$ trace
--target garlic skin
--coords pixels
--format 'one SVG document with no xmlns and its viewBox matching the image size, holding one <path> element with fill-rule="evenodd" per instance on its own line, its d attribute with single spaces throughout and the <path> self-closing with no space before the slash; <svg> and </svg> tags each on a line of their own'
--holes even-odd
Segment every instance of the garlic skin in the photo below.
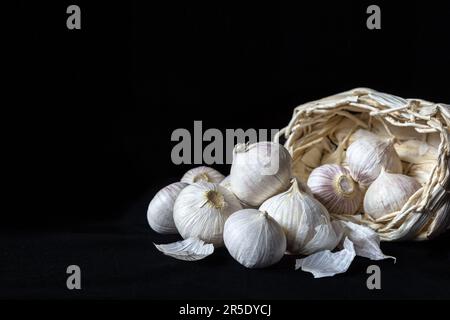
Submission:
<svg viewBox="0 0 450 320">
<path fill-rule="evenodd" d="M 181 182 L 189 183 L 190 184 L 202 181 L 214 183 L 218 183 L 222 181 L 225 177 L 225 176 L 221 174 L 221 173 L 214 169 L 206 166 L 201 166 L 192 169 L 186 172 L 183 176 L 181 180 Z"/>
<path fill-rule="evenodd" d="M 382 169 L 382 170 L 379 176 L 369 187 L 364 198 L 364 209 L 365 213 L 376 219 L 380 218 L 385 215 L 401 210 L 404 205 L 415 192 L 421 188 L 421 184 L 414 179 L 406 175 L 389 173 Z"/>
<path fill-rule="evenodd" d="M 323 250 L 333 250 L 339 241 L 338 236 L 332 227 L 327 209 L 318 201 L 301 189 L 296 179 L 293 179 L 291 187 L 287 191 L 270 198 L 263 203 L 259 210 L 267 213 L 280 224 L 286 234 L 287 242 L 287 251 L 291 254 L 309 254 Z"/>
<path fill-rule="evenodd" d="M 352 178 L 348 169 L 338 165 L 331 164 L 329 165 L 324 165 L 313 170 L 309 177 L 307 184 L 316 199 L 318 199 L 327 209 L 331 213 L 346 215 L 354 215 L 360 208 L 363 201 L 363 193 L 358 185 Z"/>
<path fill-rule="evenodd" d="M 400 159 L 395 150 L 392 139 L 388 141 L 376 138 L 364 137 L 350 145 L 346 153 L 346 160 L 352 177 L 364 187 L 368 186 L 379 176 L 382 166 L 388 171 L 394 173 L 402 173 L 402 164 Z"/>
<path fill-rule="evenodd" d="M 241 264 L 248 268 L 260 268 L 267 267 L 276 263 L 282 258 L 286 249 L 286 238 L 282 228 L 278 223 L 265 212 L 261 212 L 255 209 L 244 209 L 235 213 L 226 221 L 224 231 L 224 243 L 231 256 Z"/>
<path fill-rule="evenodd" d="M 148 207 L 147 214 L 147 219 L 150 226 L 153 230 L 159 233 L 164 234 L 177 234 L 178 232 L 174 222 L 173 215 L 173 210 L 175 201 L 180 192 L 189 184 L 182 182 L 177 182 L 167 186 L 159 191 L 154 197 L 151 201 Z"/>
<path fill-rule="evenodd" d="M 180 193 L 175 202 L 173 215 L 175 224 L 178 231 L 184 239 L 193 238 L 199 238 L 207 243 L 211 243 L 218 247 L 223 245 L 223 229 L 225 222 L 230 215 L 236 211 L 243 209 L 237 197 L 224 187 L 216 184 L 201 181 L 188 186 Z"/>
<path fill-rule="evenodd" d="M 281 144 L 270 142 L 261 142 L 250 145 L 242 144 L 236 145 L 233 152 L 233 161 L 230 174 L 231 189 L 240 200 L 250 206 L 256 207 L 270 197 L 287 189 L 292 176 L 291 167 L 292 159 L 288 151 Z"/>
</svg>

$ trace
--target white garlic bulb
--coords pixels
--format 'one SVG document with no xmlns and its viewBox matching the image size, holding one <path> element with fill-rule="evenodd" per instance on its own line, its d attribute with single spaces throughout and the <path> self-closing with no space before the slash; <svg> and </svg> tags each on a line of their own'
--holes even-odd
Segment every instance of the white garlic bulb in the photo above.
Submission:
<svg viewBox="0 0 450 320">
<path fill-rule="evenodd" d="M 332 164 L 330 165 L 324 165 L 313 170 L 309 178 L 307 183 L 314 196 L 327 208 L 330 213 L 349 215 L 355 214 L 361 206 L 363 201 L 363 193 L 360 189 L 359 185 L 353 180 L 348 170 L 341 166 Z"/>
<path fill-rule="evenodd" d="M 385 215 L 401 210 L 404 205 L 415 192 L 420 189 L 421 185 L 414 179 L 408 176 L 400 174 L 387 173 L 383 168 L 378 178 L 371 184 L 366 193 L 364 200 L 364 212 L 372 217 L 372 218 L 377 219 Z"/>
<path fill-rule="evenodd" d="M 408 140 L 401 143 L 395 145 L 395 149 L 401 160 L 407 162 L 417 164 L 423 163 L 429 161 L 436 161 L 438 157 L 438 149 L 430 145 L 425 142 L 417 140 Z"/>
<path fill-rule="evenodd" d="M 223 180 L 218 184 L 226 188 L 231 192 L 234 194 L 232 188 L 231 190 L 231 186 L 230 175 L 226 176 L 224 180 Z M 240 200 L 239 200 L 242 206 L 242 208 L 252 208 L 252 207 L 245 203 Z"/>
<path fill-rule="evenodd" d="M 296 254 L 309 254 L 326 249 L 330 250 L 334 249 L 339 240 L 330 222 L 330 218 L 326 208 L 318 201 L 301 189 L 296 179 L 293 179 L 292 184 L 288 191 L 284 192 L 266 200 L 261 206 L 259 210 L 267 213 L 279 223 L 285 232 L 287 239 L 287 249 L 289 253 Z"/>
<path fill-rule="evenodd" d="M 286 238 L 282 228 L 278 223 L 265 212 L 261 212 L 255 209 L 244 209 L 235 213 L 226 221 L 224 231 L 224 243 L 229 252 L 232 257 L 247 268 L 263 268 L 277 263 L 283 256 L 286 249 Z"/>
<path fill-rule="evenodd" d="M 291 164 L 292 160 L 288 151 L 281 144 L 270 142 L 261 142 L 251 145 L 239 144 L 234 148 L 233 161 L 230 174 L 231 188 L 235 195 L 243 202 L 251 206 L 258 206 L 265 200 L 274 195 L 287 189 L 291 178 Z"/>
<path fill-rule="evenodd" d="M 167 186 L 159 191 L 154 197 L 151 201 L 148 207 L 147 214 L 147 219 L 150 226 L 153 230 L 159 233 L 164 234 L 174 234 L 178 233 L 174 222 L 173 215 L 173 210 L 175 201 L 180 192 L 189 184 L 181 182 L 177 182 Z"/>
<path fill-rule="evenodd" d="M 230 177 L 229 175 L 225 177 L 219 184 L 224 187 L 231 191 L 231 186 Z"/>
<path fill-rule="evenodd" d="M 215 246 L 221 246 L 223 243 L 223 227 L 227 218 L 236 211 L 243 209 L 237 197 L 224 187 L 216 184 L 201 181 L 188 186 L 180 193 L 175 202 L 173 215 L 175 224 L 181 236 L 185 239 L 195 237 L 200 239 Z"/>
<path fill-rule="evenodd" d="M 432 173 L 435 166 L 437 166 L 437 162 L 433 161 L 428 161 L 418 164 L 412 164 L 409 169 L 407 173 L 407 175 L 415 179 L 420 183 L 424 185 L 430 181 L 430 177 Z"/>
<path fill-rule="evenodd" d="M 394 148 L 394 144 L 392 140 L 384 140 L 376 138 L 372 138 L 367 136 L 356 141 L 349 146 L 346 153 L 346 161 L 353 179 L 360 183 L 364 187 L 369 186 L 378 176 L 382 167 L 383 167 L 390 172 L 397 173 L 402 173 L 402 164 L 400 159 Z"/>
<path fill-rule="evenodd" d="M 192 169 L 186 172 L 183 176 L 181 180 L 181 182 L 183 182 L 191 184 L 196 182 L 203 181 L 214 183 L 218 183 L 222 181 L 225 177 L 225 176 L 221 174 L 221 173 L 214 169 L 206 166 L 201 166 Z"/>
</svg>

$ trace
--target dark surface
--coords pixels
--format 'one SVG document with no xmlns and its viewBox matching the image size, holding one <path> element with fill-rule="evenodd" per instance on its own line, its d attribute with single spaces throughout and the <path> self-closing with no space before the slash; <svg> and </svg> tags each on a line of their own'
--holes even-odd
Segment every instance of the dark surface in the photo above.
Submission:
<svg viewBox="0 0 450 320">
<path fill-rule="evenodd" d="M 359 257 L 347 274 L 330 279 L 314 280 L 311 275 L 293 271 L 294 257 L 287 257 L 277 266 L 264 270 L 246 270 L 231 259 L 224 250 L 199 263 L 183 263 L 161 255 L 154 248 L 151 242 L 168 242 L 176 238 L 158 236 L 150 231 L 145 222 L 146 205 L 157 190 L 180 177 L 191 165 L 173 165 L 169 154 L 175 143 L 169 139 L 175 128 L 192 129 L 194 120 L 202 120 L 204 129 L 211 128 L 281 128 L 289 122 L 294 107 L 302 103 L 356 87 L 368 87 L 406 97 L 415 97 L 449 103 L 450 46 L 449 3 L 441 1 L 378 2 L 382 9 L 382 31 L 369 31 L 365 26 L 367 1 L 311 2 L 296 5 L 243 5 L 207 4 L 160 5 L 137 2 L 97 4 L 78 1 L 82 11 L 82 31 L 69 31 L 66 27 L 66 7 L 73 2 L 42 3 L 18 1 L 15 9 L 6 15 L 11 18 L 5 45 L 8 86 L 5 90 L 5 105 L 2 116 L 7 130 L 3 150 L 5 190 L 0 228 L 0 296 L 37 298 L 56 297 L 241 298 L 363 298 L 450 298 L 448 236 L 432 242 L 383 244 L 384 251 L 399 258 L 396 266 L 390 261 L 381 261 L 383 291 L 371 292 L 365 288 L 366 267 L 373 263 Z M 65 287 L 65 268 L 70 264 L 79 264 L 83 272 L 83 291 L 70 293 Z M 229 165 L 216 165 L 217 169 L 228 173 Z"/>
<path fill-rule="evenodd" d="M 36 232 L 1 234 L 0 239 L 3 248 L 0 254 L 0 280 L 0 298 L 109 298 L 132 299 L 142 298 L 161 299 L 370 299 L 450 299 L 450 264 L 449 233 L 435 241 L 412 243 L 382 243 L 384 254 L 396 256 L 397 261 L 373 261 L 357 256 L 347 273 L 330 278 L 314 279 L 310 273 L 294 270 L 296 256 L 285 256 L 280 263 L 266 269 L 247 269 L 236 262 L 224 248 L 218 250 L 211 256 L 198 262 L 184 262 L 165 256 L 154 248 L 153 243 L 167 243 L 180 239 L 176 236 L 164 236 L 154 233 L 147 224 L 145 214 L 148 201 L 156 190 L 149 190 L 144 197 L 127 210 L 127 218 L 117 222 L 83 226 L 77 230 L 40 233 Z M 73 264 L 79 265 L 82 272 L 82 291 L 69 291 L 66 287 L 66 267 Z M 381 267 L 381 290 L 367 290 L 367 267 L 374 264 Z"/>
</svg>

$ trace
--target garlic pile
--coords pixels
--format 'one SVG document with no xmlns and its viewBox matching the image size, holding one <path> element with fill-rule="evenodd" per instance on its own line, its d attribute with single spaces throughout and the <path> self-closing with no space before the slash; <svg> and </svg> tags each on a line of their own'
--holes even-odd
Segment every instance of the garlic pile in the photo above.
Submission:
<svg viewBox="0 0 450 320">
<path fill-rule="evenodd" d="M 188 186 L 180 193 L 175 202 L 173 216 L 176 227 L 182 237 L 186 239 L 193 237 L 198 238 L 208 243 L 212 243 L 216 246 L 221 246 L 223 243 L 223 229 L 226 219 L 233 213 L 241 209 L 242 207 L 238 199 L 226 188 L 217 184 L 201 181 Z"/>
<path fill-rule="evenodd" d="M 291 157 L 288 151 L 284 147 L 279 144 L 270 142 L 261 142 L 251 145 L 243 144 L 239 144 L 234 148 L 233 161 L 230 173 L 230 182 L 231 188 L 236 196 L 243 202 L 251 206 L 258 206 L 264 201 L 270 197 L 287 189 L 291 178 Z"/>
<path fill-rule="evenodd" d="M 421 186 L 416 180 L 408 176 L 401 174 L 394 174 L 386 172 L 383 168 L 379 176 L 369 187 L 364 198 L 364 209 L 365 213 L 369 214 L 372 218 L 377 219 L 387 214 L 400 210 L 407 201 Z"/>
<path fill-rule="evenodd" d="M 300 190 L 297 180 L 294 179 L 289 190 L 266 200 L 261 206 L 259 210 L 267 213 L 279 223 L 285 232 L 287 239 L 287 249 L 290 254 L 310 254 L 318 251 L 327 249 L 331 250 L 336 246 L 339 240 L 332 227 L 327 209 L 321 203 L 305 192 Z"/>
<path fill-rule="evenodd" d="M 313 194 L 331 213 L 347 215 L 352 215 L 356 213 L 360 207 L 363 198 L 363 194 L 359 186 L 352 178 L 349 171 L 345 168 L 338 165 L 333 164 L 329 165 L 324 165 L 313 170 L 309 178 L 307 183 Z"/>
<path fill-rule="evenodd" d="M 247 268 L 263 268 L 277 263 L 283 256 L 286 249 L 286 237 L 280 225 L 265 212 L 262 212 L 255 209 L 244 209 L 235 213 L 229 218 L 225 224 L 224 235 L 224 243 L 229 252 L 232 257 Z"/>
<path fill-rule="evenodd" d="M 384 171 L 377 176 L 386 165 L 391 170 L 402 172 L 401 161 L 394 148 L 393 142 L 381 140 L 364 131 L 358 130 L 358 135 L 347 149 L 345 144 L 333 149 L 328 139 L 304 153 L 303 164 L 309 177 L 307 184 L 293 177 L 292 159 L 288 151 L 280 143 L 262 142 L 250 145 L 241 143 L 235 146 L 230 174 L 226 177 L 214 169 L 207 167 L 198 167 L 186 172 L 181 181 L 163 188 L 150 203 L 148 210 L 148 220 L 151 227 L 159 233 L 179 233 L 184 240 L 169 244 L 157 245 L 157 249 L 169 256 L 186 261 L 201 260 L 213 253 L 214 249 L 224 245 L 233 258 L 247 268 L 260 268 L 276 264 L 285 254 L 313 255 L 298 264 L 303 269 L 321 276 L 344 272 L 360 249 L 362 255 L 379 258 L 384 258 L 379 247 L 379 239 L 375 232 L 366 231 L 364 226 L 358 231 L 363 237 L 356 237 L 338 220 L 332 221 L 331 215 L 356 215 L 364 207 L 368 213 L 373 211 L 375 220 L 380 215 L 372 202 L 385 205 L 382 212 L 389 213 L 407 200 L 411 193 L 420 188 L 420 183 L 412 184 L 396 197 L 392 192 L 382 200 L 375 198 L 388 189 L 384 184 L 394 185 Z M 345 251 L 338 253 L 331 252 L 343 241 Z M 325 260 L 333 263 L 333 267 L 322 265 Z M 398 186 L 406 182 L 405 178 L 398 178 Z M 345 257 L 345 265 L 339 262 L 340 257 Z M 325 160 L 336 163 L 321 165 Z M 341 160 L 346 151 L 346 162 Z M 377 187 L 384 190 L 373 192 Z M 392 201 L 388 205 L 386 199 Z M 365 196 L 364 191 L 369 187 Z"/>
<path fill-rule="evenodd" d="M 382 167 L 391 172 L 396 173 L 402 173 L 402 163 L 394 148 L 394 142 L 391 140 L 384 140 L 367 136 L 356 141 L 349 146 L 346 153 L 346 161 L 349 167 L 350 172 L 353 178 L 363 186 L 366 187 L 370 185 L 378 176 Z"/>
</svg>

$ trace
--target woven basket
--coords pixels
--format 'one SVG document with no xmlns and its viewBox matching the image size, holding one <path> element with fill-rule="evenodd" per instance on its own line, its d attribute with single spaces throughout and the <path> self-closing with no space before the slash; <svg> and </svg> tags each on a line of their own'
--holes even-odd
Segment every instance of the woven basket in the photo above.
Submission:
<svg viewBox="0 0 450 320">
<path fill-rule="evenodd" d="M 394 212 L 375 220 L 363 213 L 351 216 L 331 214 L 334 219 L 350 221 L 368 226 L 378 232 L 382 241 L 405 240 L 424 240 L 432 238 L 448 229 L 450 225 L 450 175 L 449 171 L 450 155 L 450 140 L 449 136 L 450 120 L 450 105 L 433 103 L 419 99 L 406 99 L 365 88 L 359 88 L 352 90 L 295 107 L 292 119 L 286 128 L 281 130 L 274 140 L 279 142 L 284 135 L 285 145 L 293 157 L 293 170 L 295 175 L 304 182 L 312 170 L 331 158 L 344 165 L 345 151 L 355 131 L 360 128 L 368 130 L 380 136 L 395 137 L 397 145 L 412 140 L 426 142 L 436 150 L 435 156 L 419 166 L 426 169 L 426 178 L 422 182 L 423 187 L 413 195 L 400 211 Z M 402 160 L 405 173 L 413 172 L 414 167 L 419 165 Z"/>
</svg>

